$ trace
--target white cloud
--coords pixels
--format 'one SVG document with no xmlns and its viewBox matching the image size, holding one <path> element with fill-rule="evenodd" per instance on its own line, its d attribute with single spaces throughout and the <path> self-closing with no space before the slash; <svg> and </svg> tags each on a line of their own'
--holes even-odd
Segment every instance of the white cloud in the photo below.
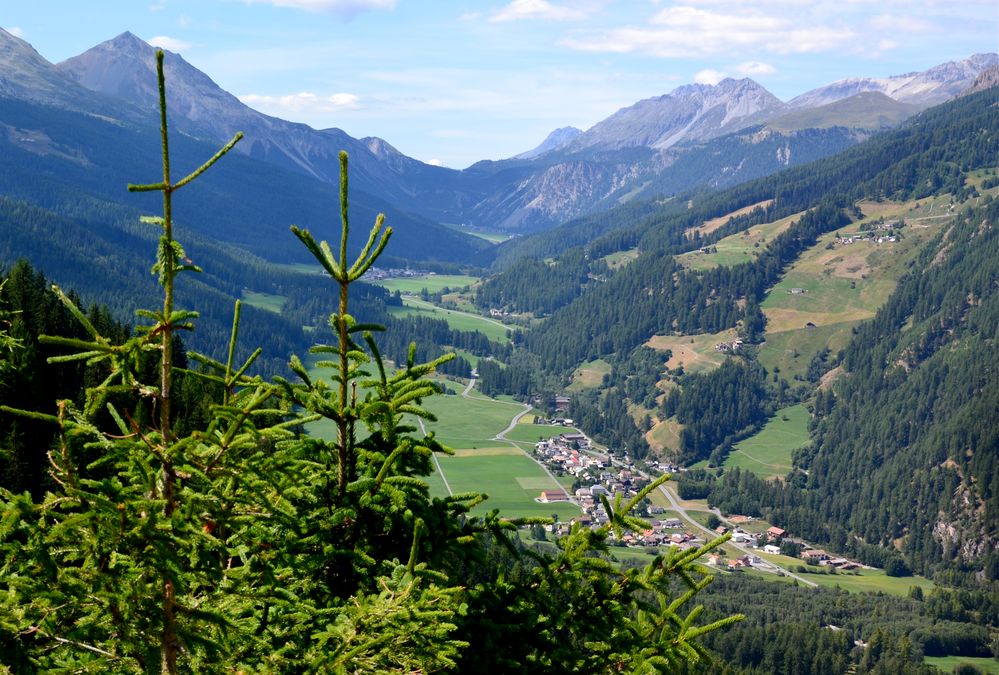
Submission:
<svg viewBox="0 0 999 675">
<path fill-rule="evenodd" d="M 513 0 L 509 4 L 493 13 L 490 18 L 490 22 L 504 22 L 528 19 L 563 20 L 576 20 L 586 18 L 586 12 L 554 4 L 545 0 Z"/>
<path fill-rule="evenodd" d="M 884 31 L 899 31 L 907 33 L 932 31 L 934 27 L 930 22 L 923 19 L 906 16 L 902 16 L 886 14 L 882 14 L 872 18 L 870 23 L 873 28 Z"/>
<path fill-rule="evenodd" d="M 153 12 L 157 12 L 163 10 L 166 6 L 167 0 L 157 0 L 156 2 L 148 6 L 149 11 Z"/>
<path fill-rule="evenodd" d="M 893 40 L 889 39 L 881 39 L 878 43 L 878 49 L 879 53 L 882 52 L 897 48 L 899 45 L 899 43 Z"/>
<path fill-rule="evenodd" d="M 148 43 L 153 46 L 177 53 L 190 49 L 192 45 L 185 41 L 167 36 L 156 36 L 149 39 Z"/>
<path fill-rule="evenodd" d="M 700 84 L 715 85 L 727 76 L 724 72 L 709 68 L 702 70 L 695 74 L 694 78 L 694 82 Z"/>
<path fill-rule="evenodd" d="M 25 33 L 23 29 L 17 26 L 13 26 L 4 29 L 10 34 L 17 38 L 24 39 L 25 37 Z"/>
<path fill-rule="evenodd" d="M 181 14 L 177 19 L 176 22 L 179 27 L 187 27 L 192 24 L 192 20 L 190 16 L 185 14 Z"/>
<path fill-rule="evenodd" d="M 742 62 L 735 68 L 739 73 L 750 76 L 762 76 L 771 75 L 776 73 L 776 69 L 773 65 L 766 63 L 757 61 Z"/>
<path fill-rule="evenodd" d="M 276 7 L 298 9 L 313 12 L 328 12 L 343 15 L 349 17 L 361 12 L 372 10 L 389 10 L 395 8 L 396 0 L 245 0 L 246 4 L 268 4 Z"/>
<path fill-rule="evenodd" d="M 433 158 L 426 161 L 425 163 L 429 165 L 441 167 L 445 165 L 442 160 L 437 158 Z"/>
<path fill-rule="evenodd" d="M 649 27 L 624 27 L 564 40 L 559 44 L 582 51 L 621 53 L 642 53 L 654 56 L 676 58 L 734 52 L 743 49 L 759 49 L 778 54 L 818 52 L 839 48 L 856 36 L 851 29 L 817 25 L 796 25 L 788 18 L 734 10 L 726 13 L 686 6 L 671 6 L 657 13 L 652 19 Z"/>
<path fill-rule="evenodd" d="M 302 114 L 310 115 L 331 113 L 347 110 L 355 110 L 360 108 L 360 97 L 354 94 L 346 93 L 337 93 L 326 96 L 319 96 L 311 92 L 302 92 L 295 94 L 276 96 L 250 94 L 238 97 L 242 102 L 250 106 L 265 112 L 281 116 L 289 114 L 297 115 Z"/>
</svg>

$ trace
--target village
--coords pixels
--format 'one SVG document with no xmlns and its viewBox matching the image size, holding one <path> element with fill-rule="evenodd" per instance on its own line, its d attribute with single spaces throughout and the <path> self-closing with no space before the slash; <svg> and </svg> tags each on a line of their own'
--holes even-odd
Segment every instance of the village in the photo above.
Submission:
<svg viewBox="0 0 999 675">
<path fill-rule="evenodd" d="M 534 458 L 554 474 L 574 477 L 573 490 L 544 489 L 536 500 L 540 503 L 572 502 L 580 506 L 582 514 L 565 522 L 555 522 L 544 529 L 556 536 L 567 534 L 576 523 L 582 527 L 599 527 L 610 520 L 601 496 L 611 503 L 620 495 L 624 501 L 634 497 L 651 481 L 648 475 L 629 464 L 623 466 L 608 453 L 593 448 L 590 439 L 583 433 L 573 430 L 536 442 Z M 863 567 L 861 563 L 828 553 L 792 536 L 782 528 L 773 525 L 764 532 L 748 532 L 740 526 L 754 520 L 746 516 L 730 516 L 731 527 L 720 523 L 712 529 L 718 537 L 731 531 L 731 541 L 742 555 L 728 558 L 719 550 L 707 555 L 706 565 L 735 572 L 744 568 L 756 568 L 763 571 L 781 573 L 778 567 L 752 551 L 746 551 L 747 547 L 771 555 L 780 555 L 800 559 L 805 565 L 825 567 L 827 571 L 851 571 Z M 667 512 L 664 508 L 644 499 L 633 514 L 648 520 L 651 527 L 644 531 L 624 534 L 619 541 L 612 537 L 612 544 L 647 549 L 674 547 L 683 550 L 704 546 L 707 532 L 695 533 L 679 517 L 655 518 Z M 657 461 L 646 467 L 659 474 L 685 471 L 682 467 Z M 556 423 L 571 425 L 571 420 L 559 419 Z"/>
</svg>

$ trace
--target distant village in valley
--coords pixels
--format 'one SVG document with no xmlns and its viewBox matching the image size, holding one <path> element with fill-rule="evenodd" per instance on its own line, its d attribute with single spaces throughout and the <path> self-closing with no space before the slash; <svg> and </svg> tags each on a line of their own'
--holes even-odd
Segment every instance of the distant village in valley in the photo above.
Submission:
<svg viewBox="0 0 999 675">
<path fill-rule="evenodd" d="M 650 528 L 641 532 L 626 533 L 614 544 L 645 549 L 676 546 L 680 551 L 702 546 L 710 539 L 731 532 L 731 541 L 743 555 L 727 558 L 719 550 L 707 556 L 706 565 L 733 571 L 752 567 L 781 574 L 776 566 L 757 554 L 781 555 L 800 559 L 805 565 L 825 567 L 827 571 L 853 571 L 865 566 L 855 561 L 815 548 L 779 527 L 773 525 L 763 532 L 749 532 L 741 526 L 756 520 L 748 516 L 729 516 L 730 527 L 720 523 L 711 530 L 702 527 L 700 533 L 679 517 L 662 517 L 668 510 L 645 499 L 633 513 L 650 521 Z M 569 533 L 574 525 L 596 528 L 610 521 L 601 496 L 612 504 L 619 494 L 625 501 L 633 498 L 653 480 L 648 474 L 629 463 L 625 465 L 605 451 L 596 449 L 585 434 L 573 429 L 535 443 L 534 458 L 553 474 L 574 477 L 574 489 L 544 489 L 535 500 L 541 503 L 575 503 L 583 513 L 565 522 L 556 522 L 544 528 L 555 537 Z M 657 474 L 676 474 L 686 469 L 667 462 L 654 461 L 646 467 Z M 556 417 L 549 419 L 538 419 L 537 422 L 572 427 L 573 419 Z"/>
</svg>

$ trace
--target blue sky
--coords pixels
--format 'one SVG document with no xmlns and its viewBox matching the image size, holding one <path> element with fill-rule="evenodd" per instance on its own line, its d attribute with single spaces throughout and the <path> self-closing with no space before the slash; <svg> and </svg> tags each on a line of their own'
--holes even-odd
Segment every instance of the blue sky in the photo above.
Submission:
<svg viewBox="0 0 999 675">
<path fill-rule="evenodd" d="M 995 0 L 680 0 L 505 0 L 458 2 L 427 0 L 100 0 L 96 2 L 40 0 L 4 4 L 0 25 L 31 43 L 45 58 L 56 63 L 126 30 L 181 54 L 226 89 L 260 111 L 321 128 L 336 126 L 357 137 L 378 136 L 417 159 L 462 169 L 477 160 L 506 158 L 537 145 L 552 129 L 570 124 L 585 129 L 618 109 L 694 81 L 713 83 L 723 76 L 752 77 L 783 100 L 843 77 L 897 75 L 999 49 L 999 2 Z"/>
</svg>

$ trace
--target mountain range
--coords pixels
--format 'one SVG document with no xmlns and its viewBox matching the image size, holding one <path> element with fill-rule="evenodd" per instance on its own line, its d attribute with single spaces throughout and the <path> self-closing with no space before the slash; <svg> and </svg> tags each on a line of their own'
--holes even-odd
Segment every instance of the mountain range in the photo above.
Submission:
<svg viewBox="0 0 999 675">
<path fill-rule="evenodd" d="M 506 160 L 477 162 L 463 171 L 433 166 L 403 155 L 387 141 L 376 137 L 357 139 L 336 128 L 318 130 L 261 113 L 248 107 L 178 55 L 166 51 L 165 68 L 169 84 L 171 119 L 174 128 L 195 139 L 220 142 L 243 130 L 247 138 L 236 149 L 254 160 L 327 184 L 338 184 L 338 151 L 345 150 L 351 155 L 351 183 L 374 208 L 406 213 L 417 231 L 431 226 L 430 221 L 520 233 L 541 230 L 629 199 L 670 194 L 702 184 L 719 188 L 833 153 L 934 104 L 958 94 L 999 59 L 996 54 L 976 55 L 962 61 L 943 64 L 923 72 L 882 79 L 852 78 L 807 92 L 785 103 L 751 79 L 725 79 L 715 85 L 692 84 L 633 104 L 584 131 L 569 127 L 556 130 L 537 147 Z M 128 31 L 59 64 L 50 64 L 27 43 L 0 29 L 0 96 L 137 124 L 149 123 L 155 101 L 154 48 Z M 432 227 L 435 236 L 457 240 Z"/>
</svg>

